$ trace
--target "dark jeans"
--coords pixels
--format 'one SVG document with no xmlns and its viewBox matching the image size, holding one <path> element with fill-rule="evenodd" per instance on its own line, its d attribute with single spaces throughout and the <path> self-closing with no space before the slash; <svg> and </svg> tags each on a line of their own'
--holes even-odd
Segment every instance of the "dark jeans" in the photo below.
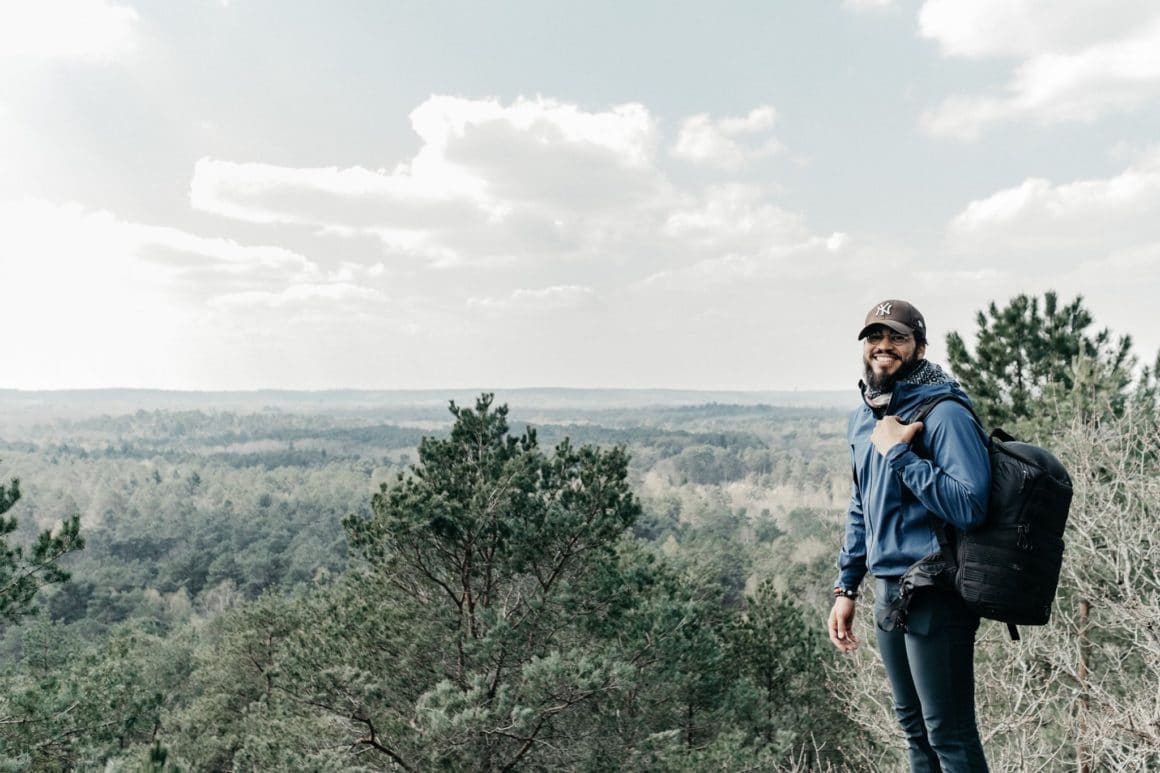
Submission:
<svg viewBox="0 0 1160 773">
<path fill-rule="evenodd" d="M 885 631 L 876 626 L 879 648 L 892 686 L 894 707 L 908 743 L 911 770 L 916 772 L 975 773 L 988 771 L 976 723 L 974 691 L 974 642 L 980 618 L 965 608 L 955 592 L 937 589 L 922 589 L 917 592 L 911 603 L 906 630 Z M 882 608 L 898 597 L 897 580 L 880 578 L 876 582 L 876 607 Z"/>
</svg>

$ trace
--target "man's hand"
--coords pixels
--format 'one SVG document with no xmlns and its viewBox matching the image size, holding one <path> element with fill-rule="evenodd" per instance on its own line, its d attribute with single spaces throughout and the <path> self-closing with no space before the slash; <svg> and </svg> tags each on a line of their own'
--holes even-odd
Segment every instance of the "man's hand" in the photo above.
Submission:
<svg viewBox="0 0 1160 773">
<path fill-rule="evenodd" d="M 876 422 L 874 429 L 871 435 L 871 441 L 880 454 L 884 455 L 894 446 L 900 443 L 909 443 L 922 431 L 924 424 L 920 421 L 902 425 L 897 416 L 889 415 Z"/>
<path fill-rule="evenodd" d="M 829 637 L 836 647 L 844 652 L 852 652 L 857 649 L 859 642 L 853 630 L 853 625 L 856 605 L 854 600 L 840 595 L 835 600 L 829 616 L 828 623 Z"/>
</svg>

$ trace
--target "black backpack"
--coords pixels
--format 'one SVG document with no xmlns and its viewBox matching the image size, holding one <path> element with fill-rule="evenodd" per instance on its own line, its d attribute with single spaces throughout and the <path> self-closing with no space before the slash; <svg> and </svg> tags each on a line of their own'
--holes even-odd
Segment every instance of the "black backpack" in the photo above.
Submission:
<svg viewBox="0 0 1160 773">
<path fill-rule="evenodd" d="M 980 616 L 1006 623 L 1012 640 L 1020 639 L 1016 625 L 1042 625 L 1048 622 L 1058 583 L 1064 548 L 1063 536 L 1073 492 L 1070 477 L 1061 463 L 1047 450 L 1031 444 L 1019 442 L 998 427 L 989 434 L 991 482 L 986 521 L 971 531 L 950 528 L 939 519 L 942 571 L 969 608 Z M 936 405 L 950 399 L 966 407 L 981 426 L 971 406 L 956 395 L 944 394 L 922 403 L 910 421 L 923 421 Z M 912 583 L 912 588 L 934 583 Z"/>
</svg>

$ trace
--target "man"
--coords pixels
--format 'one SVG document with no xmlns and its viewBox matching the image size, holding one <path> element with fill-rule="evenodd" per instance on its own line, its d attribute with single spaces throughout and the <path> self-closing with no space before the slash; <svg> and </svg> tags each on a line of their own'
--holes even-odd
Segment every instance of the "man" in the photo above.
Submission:
<svg viewBox="0 0 1160 773">
<path fill-rule="evenodd" d="M 950 400 L 939 403 L 922 422 L 904 423 L 931 396 L 951 392 L 966 397 L 939 366 L 926 360 L 927 327 L 921 312 L 903 300 L 886 300 L 870 309 L 858 337 L 863 346 L 862 404 L 852 413 L 848 427 L 854 482 L 833 605 L 828 622 L 830 639 L 841 651 L 852 652 L 859 645 L 853 627 L 858 589 L 867 570 L 874 576 L 878 644 L 890 679 L 895 710 L 908 743 L 911 771 L 974 772 L 987 770 L 975 718 L 973 656 L 978 617 L 965 608 L 953 589 L 923 588 L 911 600 L 905 626 L 890 625 L 884 613 L 898 595 L 899 579 L 911 565 L 940 550 L 937 523 L 966 530 L 983 523 L 991 480 L 988 453 L 982 429 L 963 405 Z"/>
</svg>

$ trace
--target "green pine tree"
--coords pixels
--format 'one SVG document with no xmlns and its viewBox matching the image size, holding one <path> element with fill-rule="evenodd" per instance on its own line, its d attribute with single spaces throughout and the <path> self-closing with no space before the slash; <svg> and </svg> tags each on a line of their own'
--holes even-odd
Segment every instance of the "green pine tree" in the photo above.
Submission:
<svg viewBox="0 0 1160 773">
<path fill-rule="evenodd" d="M 80 533 L 79 516 L 74 516 L 62 524 L 55 534 L 50 529 L 41 532 L 28 550 L 19 545 L 11 546 L 7 538 L 17 529 L 18 522 L 15 516 L 5 516 L 21 497 L 19 481 L 13 478 L 7 487 L 0 484 L 0 625 L 18 622 L 37 611 L 34 599 L 39 589 L 45 585 L 65 582 L 71 577 L 58 563 L 63 556 L 84 547 L 84 540 Z"/>
<path fill-rule="evenodd" d="M 1132 373 L 1135 363 L 1130 336 L 1113 337 L 1107 327 L 1091 333 L 1093 318 L 1079 297 L 1062 306 L 1054 292 L 1048 290 L 1042 299 L 1020 293 L 1001 309 L 992 301 L 986 312 L 978 311 L 976 338 L 972 353 L 959 333 L 952 330 L 946 338 L 950 368 L 975 403 L 977 411 L 986 426 L 1024 427 L 1039 435 L 1045 427 L 1026 427 L 1042 422 L 1043 401 L 1048 398 L 1071 397 L 1070 411 L 1089 419 L 1122 414 L 1131 395 Z"/>
</svg>

